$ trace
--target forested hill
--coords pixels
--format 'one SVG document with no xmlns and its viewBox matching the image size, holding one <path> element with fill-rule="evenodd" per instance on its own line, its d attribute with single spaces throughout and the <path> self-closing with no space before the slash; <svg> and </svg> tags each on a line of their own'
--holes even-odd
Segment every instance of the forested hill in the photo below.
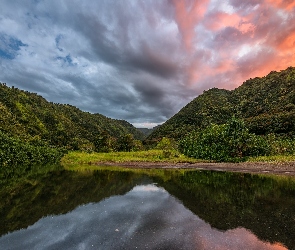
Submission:
<svg viewBox="0 0 295 250">
<path fill-rule="evenodd" d="M 181 138 L 190 131 L 195 130 L 202 129 L 212 123 L 219 124 L 223 124 L 234 115 L 238 118 L 244 119 L 251 132 L 258 134 L 276 133 L 281 134 L 295 135 L 295 67 L 290 67 L 280 72 L 271 72 L 265 77 L 250 79 L 246 81 L 239 87 L 231 91 L 227 90 L 214 88 L 206 91 L 188 104 L 175 115 L 154 131 L 146 140 L 156 140 L 164 136 L 177 139 Z"/>
<path fill-rule="evenodd" d="M 40 141 L 45 142 L 50 145 L 59 146 L 63 146 L 69 149 L 79 149 L 99 147 L 97 143 L 111 139 L 115 139 L 128 134 L 132 134 L 135 139 L 143 139 L 144 135 L 128 122 L 120 120 L 115 120 L 104 116 L 100 114 L 93 114 L 84 112 L 73 106 L 65 104 L 57 104 L 47 101 L 42 97 L 36 94 L 14 88 L 10 88 L 4 84 L 0 84 L 0 130 L 11 136 L 20 138 L 29 141 Z"/>
</svg>

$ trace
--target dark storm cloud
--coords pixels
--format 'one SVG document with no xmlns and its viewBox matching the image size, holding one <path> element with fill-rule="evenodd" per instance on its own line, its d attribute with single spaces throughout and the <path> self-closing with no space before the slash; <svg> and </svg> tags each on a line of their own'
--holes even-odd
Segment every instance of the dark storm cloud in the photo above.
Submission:
<svg viewBox="0 0 295 250">
<path fill-rule="evenodd" d="M 19 16 L 14 15 L 12 19 L 8 13 L 14 6 L 7 2 L 5 20 L 12 21 L 16 27 L 16 31 L 25 27 L 20 23 L 21 19 L 25 20 L 26 27 L 30 35 L 28 41 L 29 46 L 26 57 L 23 62 L 15 63 L 15 71 L 21 71 L 22 66 L 29 60 L 29 65 L 33 70 L 23 78 L 19 75 L 11 77 L 12 68 L 1 80 L 7 80 L 8 84 L 39 92 L 45 95 L 51 101 L 72 104 L 90 112 L 101 113 L 114 118 L 128 119 L 134 122 L 144 120 L 161 122 L 177 111 L 171 109 L 167 112 L 169 103 L 165 100 L 163 92 L 167 90 L 164 85 L 159 89 L 156 85 L 168 80 L 173 82 L 181 68 L 177 60 L 178 54 L 179 41 L 168 38 L 171 32 L 177 35 L 176 26 L 173 22 L 173 7 L 165 1 L 158 3 L 151 1 L 140 2 L 134 1 L 123 2 L 111 1 L 102 1 L 94 3 L 82 3 L 78 1 L 64 2 L 57 1 L 39 2 L 35 3 L 28 1 L 27 9 L 23 4 L 19 5 Z M 141 83 L 134 84 L 132 79 L 142 73 L 154 79 L 153 85 L 145 81 L 144 89 Z M 42 63 L 30 61 L 32 54 Z M 41 47 L 41 41 L 44 45 L 44 51 Z M 21 32 L 20 37 L 26 37 Z M 171 89 L 175 88 L 170 85 Z"/>
<path fill-rule="evenodd" d="M 134 55 L 130 54 L 126 59 L 126 61 L 127 65 L 123 63 L 123 69 L 128 69 L 132 71 L 135 69 L 140 70 L 165 78 L 169 79 L 170 78 L 175 77 L 179 70 L 179 66 L 170 58 L 166 57 L 161 57 L 160 52 L 148 47 L 145 43 L 142 47 L 141 54 Z"/>
<path fill-rule="evenodd" d="M 294 49 L 295 32 L 294 3 L 290 1 L 262 0 L 240 1 L 233 0 L 225 1 L 155 0 L 91 1 L 67 0 L 63 1 L 3 0 L 1 4 L 0 19 L 0 81 L 33 92 L 37 92 L 51 101 L 74 105 L 86 111 L 103 114 L 110 117 L 127 120 L 133 123 L 160 123 L 172 116 L 181 108 L 204 90 L 214 87 L 235 88 L 249 77 L 262 76 L 272 70 L 279 70 L 295 64 Z"/>
<path fill-rule="evenodd" d="M 140 94 L 142 99 L 146 102 L 147 102 L 151 105 L 153 105 L 158 106 L 165 95 L 165 90 L 161 90 L 157 85 L 150 84 L 150 83 L 146 81 L 142 81 L 144 82 L 136 83 L 134 86 L 135 90 Z"/>
</svg>

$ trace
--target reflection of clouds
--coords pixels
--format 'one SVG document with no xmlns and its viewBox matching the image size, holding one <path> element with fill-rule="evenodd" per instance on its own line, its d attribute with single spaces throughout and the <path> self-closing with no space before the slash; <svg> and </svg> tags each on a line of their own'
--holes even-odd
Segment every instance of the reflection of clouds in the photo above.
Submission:
<svg viewBox="0 0 295 250">
<path fill-rule="evenodd" d="M 239 228 L 231 230 L 224 232 L 213 229 L 208 225 L 202 227 L 201 231 L 196 232 L 195 244 L 201 249 L 214 249 L 219 250 L 238 249 L 242 249 L 265 250 L 283 250 L 287 248 L 278 243 L 272 244 L 263 242 L 258 239 L 254 234 L 247 230 L 243 228 Z"/>
<path fill-rule="evenodd" d="M 0 238 L 0 249 L 115 249 L 227 249 L 272 249 L 276 250 L 287 249 L 279 245 L 273 245 L 260 241 L 255 235 L 243 228 L 239 228 L 223 232 L 213 228 L 191 212 L 165 190 L 154 185 L 141 185 L 122 196 L 114 196 L 98 203 L 83 205 L 64 215 L 45 217 L 33 225 L 25 229 L 8 234 Z"/>
<path fill-rule="evenodd" d="M 152 191 L 159 192 L 166 192 L 165 189 L 157 187 L 157 186 L 150 184 L 148 185 L 141 185 L 135 186 L 132 190 L 132 191 L 137 192 L 142 192 L 146 191 L 148 192 Z"/>
</svg>

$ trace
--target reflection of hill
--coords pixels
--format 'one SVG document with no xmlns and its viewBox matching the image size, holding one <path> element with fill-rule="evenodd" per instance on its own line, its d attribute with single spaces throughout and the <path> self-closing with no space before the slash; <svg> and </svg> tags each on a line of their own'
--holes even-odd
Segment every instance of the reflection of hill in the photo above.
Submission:
<svg viewBox="0 0 295 250">
<path fill-rule="evenodd" d="M 186 207 L 203 220 L 209 223 L 212 227 L 222 230 L 226 230 L 241 227 L 247 228 L 261 239 L 270 242 L 280 242 L 294 250 L 295 242 L 294 236 L 295 232 L 295 179 L 284 177 L 272 177 L 244 174 L 203 171 L 167 170 L 153 169 L 155 170 L 126 170 L 122 171 L 104 170 L 79 172 L 61 171 L 52 172 L 19 183 L 12 187 L 0 190 L 1 201 L 0 206 L 0 235 L 10 231 L 26 227 L 34 223 L 41 218 L 49 214 L 61 214 L 71 211 L 79 205 L 94 202 L 98 202 L 109 196 L 124 194 L 137 184 L 144 183 L 156 182 L 174 196 L 181 200 Z"/>
<path fill-rule="evenodd" d="M 130 249 L 155 249 L 184 250 L 199 249 L 203 250 L 218 249 L 277 250 L 286 250 L 287 248 L 261 241 L 251 232 L 243 228 L 237 228 L 232 230 L 222 231 L 212 227 L 189 210 L 177 199 L 171 195 L 164 189 L 153 184 L 139 185 L 123 195 L 116 195 L 95 203 L 90 203 L 80 206 L 65 214 L 46 216 L 26 229 L 15 231 L 0 238 L 1 249 L 29 249 L 109 249 L 113 250 Z"/>
<path fill-rule="evenodd" d="M 37 179 L 25 181 L 16 185 L 7 192 L 0 191 L 1 200 L 0 207 L 0 216 L 1 220 L 0 231 L 0 235 L 4 234 L 9 231 L 13 231 L 31 225 L 44 216 L 51 214 L 62 214 L 72 210 L 81 204 L 85 204 L 91 202 L 97 202 L 107 197 L 114 195 L 123 194 L 131 189 L 142 176 L 129 172 L 102 171 L 88 172 L 77 172 L 59 171 L 47 173 L 45 176 L 41 176 Z"/>
<path fill-rule="evenodd" d="M 282 242 L 292 250 L 295 245 L 295 179 L 279 177 L 264 177 L 256 175 L 230 173 L 208 172 L 191 172 L 186 172 L 182 175 L 174 175 L 171 179 L 164 182 L 157 180 L 159 184 L 165 188 L 169 193 L 181 200 L 186 207 L 196 214 L 202 219 L 208 222 L 211 226 L 222 230 L 226 230 L 240 227 L 244 227 L 252 231 L 261 239 L 271 242 Z"/>
</svg>

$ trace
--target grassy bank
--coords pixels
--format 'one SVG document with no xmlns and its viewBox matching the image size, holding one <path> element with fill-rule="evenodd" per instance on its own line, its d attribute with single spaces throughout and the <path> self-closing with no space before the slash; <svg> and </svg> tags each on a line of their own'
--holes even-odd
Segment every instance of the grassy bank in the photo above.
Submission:
<svg viewBox="0 0 295 250">
<path fill-rule="evenodd" d="M 185 156 L 176 151 L 154 150 L 150 150 L 146 151 L 126 152 L 95 153 L 89 153 L 74 151 L 70 152 L 63 157 L 61 161 L 63 166 L 72 167 L 76 167 L 80 165 L 99 165 L 99 163 L 105 163 L 110 162 L 119 164 L 129 162 L 146 162 L 181 163 L 190 163 L 205 162 L 209 162 L 209 161 L 191 158 Z M 247 158 L 246 162 L 258 162 L 279 163 L 284 162 L 295 161 L 295 155 L 276 155 L 272 156 L 268 156 L 252 157 Z"/>
<path fill-rule="evenodd" d="M 247 162 L 259 162 L 276 163 L 291 162 L 295 161 L 295 155 L 290 154 L 288 155 L 275 155 L 265 156 L 249 157 L 247 160 Z"/>
<path fill-rule="evenodd" d="M 149 150 L 147 151 L 125 152 L 96 153 L 89 153 L 73 151 L 64 156 L 61 161 L 63 165 L 69 165 L 90 164 L 94 164 L 108 162 L 120 163 L 129 162 L 158 162 L 181 163 L 186 163 L 205 162 L 203 161 L 187 157 L 183 155 L 176 151 L 171 150 L 167 151 L 163 150 Z"/>
</svg>

